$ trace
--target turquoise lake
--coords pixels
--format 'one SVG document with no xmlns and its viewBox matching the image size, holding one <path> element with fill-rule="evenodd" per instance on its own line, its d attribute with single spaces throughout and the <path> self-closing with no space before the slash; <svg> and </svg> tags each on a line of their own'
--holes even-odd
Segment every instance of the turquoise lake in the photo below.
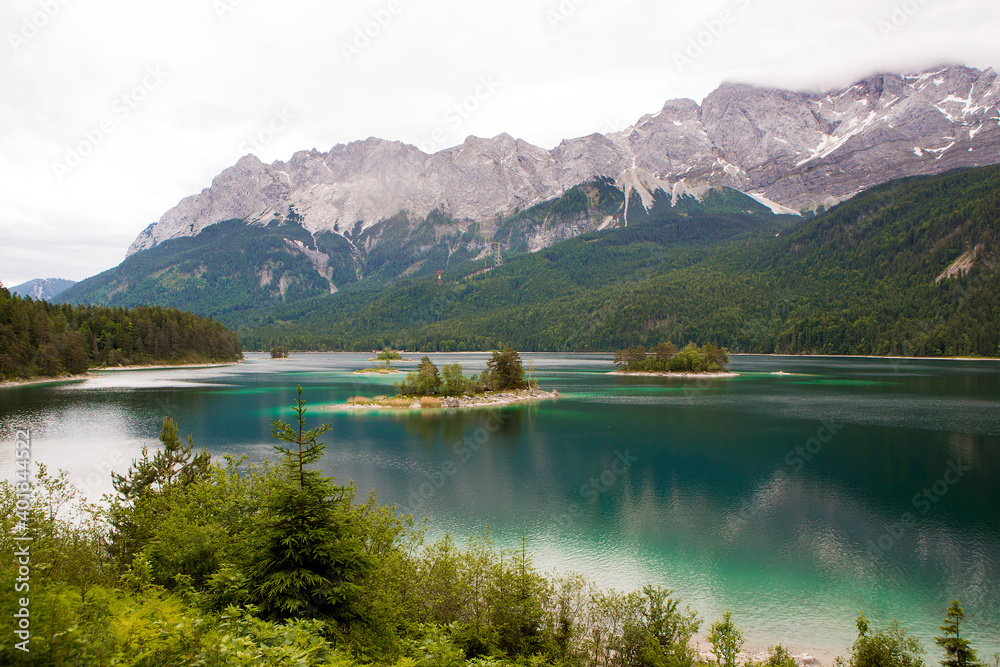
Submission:
<svg viewBox="0 0 1000 667">
<path fill-rule="evenodd" d="M 66 471 L 94 499 L 111 489 L 107 470 L 124 471 L 143 445 L 155 445 L 165 415 L 214 454 L 246 454 L 255 459 L 273 456 L 269 419 L 288 418 L 297 383 L 302 385 L 313 423 L 332 422 L 322 466 L 329 474 L 426 518 L 430 537 L 449 532 L 457 539 L 489 529 L 499 545 L 514 546 L 523 535 L 538 567 L 578 571 L 603 586 L 630 589 L 652 582 L 667 587 L 710 622 L 729 609 L 747 637 L 747 648 L 761 649 L 779 642 L 829 663 L 855 638 L 854 620 L 862 610 L 879 626 L 896 617 L 923 641 L 929 665 L 940 659 L 932 639 L 952 597 L 966 608 L 966 635 L 984 660 L 1000 650 L 1000 362 L 738 356 L 729 365 L 738 377 L 708 380 L 612 376 L 611 355 L 523 355 L 543 389 L 558 389 L 559 399 L 499 408 L 460 411 L 374 412 L 327 409 L 353 395 L 390 394 L 393 377 L 352 375 L 370 364 L 367 354 L 301 354 L 280 362 L 253 355 L 244 363 L 230 367 L 102 372 L 84 381 L 0 389 L 0 462 L 4 478 L 12 479 L 15 430 L 30 427 L 34 460 Z M 460 362 L 468 375 L 483 370 L 487 354 L 435 354 L 435 364 Z"/>
</svg>

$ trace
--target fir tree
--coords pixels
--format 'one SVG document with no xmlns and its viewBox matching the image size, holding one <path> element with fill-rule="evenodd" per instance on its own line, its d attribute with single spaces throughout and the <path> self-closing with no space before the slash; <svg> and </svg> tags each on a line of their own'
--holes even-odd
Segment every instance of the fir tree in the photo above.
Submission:
<svg viewBox="0 0 1000 667">
<path fill-rule="evenodd" d="M 320 459 L 325 446 L 316 439 L 332 425 L 325 424 L 307 431 L 305 427 L 306 410 L 300 385 L 297 399 L 293 406 L 296 417 L 294 425 L 272 419 L 272 436 L 290 446 L 274 445 L 281 455 L 282 475 L 271 488 L 256 536 L 254 550 L 248 571 L 254 596 L 266 617 L 274 619 L 303 618 L 325 618 L 344 623 L 357 615 L 355 602 L 360 591 L 359 582 L 372 563 L 364 551 L 352 504 L 354 488 L 334 484 L 333 480 L 308 467 Z"/>
<path fill-rule="evenodd" d="M 945 636 L 935 638 L 935 642 L 945 650 L 945 659 L 940 662 L 945 667 L 973 667 L 977 662 L 977 657 L 968 640 L 961 637 L 960 632 L 960 626 L 964 618 L 964 611 L 956 598 L 948 608 L 946 617 L 939 628 Z"/>
<path fill-rule="evenodd" d="M 494 351 L 492 357 L 487 363 L 487 368 L 483 375 L 489 375 L 491 387 L 494 391 L 502 391 L 510 389 L 520 389 L 525 387 L 523 365 L 519 355 L 513 348 L 507 347 L 500 351 Z"/>
</svg>

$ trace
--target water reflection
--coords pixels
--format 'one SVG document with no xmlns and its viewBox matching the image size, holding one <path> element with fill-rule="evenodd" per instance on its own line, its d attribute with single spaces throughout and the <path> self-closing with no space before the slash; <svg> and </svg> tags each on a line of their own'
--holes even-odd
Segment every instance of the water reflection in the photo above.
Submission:
<svg viewBox="0 0 1000 667">
<path fill-rule="evenodd" d="M 14 429 L 28 424 L 34 431 L 36 460 L 68 468 L 77 481 L 101 478 L 92 465 L 112 463 L 121 472 L 143 444 L 154 444 L 164 415 L 177 419 L 181 431 L 216 453 L 246 453 L 257 459 L 273 455 L 269 419 L 288 419 L 297 384 L 303 385 L 311 424 L 332 421 L 322 468 L 339 480 L 354 479 L 362 492 L 375 488 L 381 499 L 427 517 L 432 536 L 447 530 L 460 537 L 491 527 L 495 538 L 513 547 L 524 534 L 539 566 L 577 569 L 602 584 L 630 588 L 650 581 L 668 586 L 709 619 L 731 608 L 755 646 L 781 641 L 824 656 L 844 650 L 854 636 L 853 619 L 863 609 L 880 624 L 896 616 L 929 644 L 948 601 L 957 596 L 965 603 L 970 634 L 986 654 L 1000 649 L 1000 497 L 1000 365 L 989 363 L 736 357 L 732 366 L 742 375 L 720 382 L 675 382 L 605 375 L 611 362 L 607 355 L 532 355 L 543 385 L 564 394 L 558 401 L 483 410 L 344 412 L 318 409 L 357 394 L 389 393 L 390 379 L 352 375 L 353 370 L 370 365 L 366 355 L 303 355 L 283 363 L 261 358 L 232 368 L 111 374 L 90 382 L 0 391 L 0 438 L 13 438 Z M 481 371 L 486 355 L 433 355 L 436 364 L 460 362 L 469 373 Z M 933 491 L 953 462 L 969 468 L 959 480 Z M 925 513 L 913 502 L 927 487 L 937 499 Z M 4 442 L 0 463 L 9 478 L 13 447 Z M 819 440 L 819 430 L 830 421 L 841 426 L 833 438 Z"/>
</svg>

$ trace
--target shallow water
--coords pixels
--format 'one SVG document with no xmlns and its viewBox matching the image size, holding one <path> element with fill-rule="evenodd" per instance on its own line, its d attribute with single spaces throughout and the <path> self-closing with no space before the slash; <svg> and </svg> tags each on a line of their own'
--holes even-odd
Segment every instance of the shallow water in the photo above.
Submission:
<svg viewBox="0 0 1000 667">
<path fill-rule="evenodd" d="M 523 533 L 539 567 L 579 570 L 602 585 L 629 589 L 650 582 L 667 586 L 711 622 L 730 608 L 751 649 L 780 642 L 828 661 L 854 641 L 854 620 L 862 610 L 879 625 L 895 617 L 923 640 L 930 664 L 939 660 L 932 638 L 952 597 L 965 605 L 967 634 L 983 658 L 1000 650 L 1000 364 L 993 362 L 739 356 L 731 362 L 740 377 L 702 380 L 610 376 L 610 355 L 525 355 L 544 389 L 559 389 L 560 399 L 533 404 L 457 412 L 348 412 L 320 409 L 354 396 L 390 393 L 394 376 L 352 375 L 351 370 L 369 366 L 366 354 L 305 354 L 277 362 L 257 356 L 241 365 L 218 368 L 102 372 L 88 381 L 0 389 L 0 469 L 12 477 L 15 429 L 31 427 L 34 460 L 65 469 L 94 498 L 110 489 L 108 469 L 124 470 L 143 444 L 154 444 L 164 415 L 214 453 L 245 453 L 256 459 L 272 455 L 269 419 L 289 417 L 296 384 L 302 384 L 312 419 L 332 422 L 323 469 L 428 519 L 429 533 L 463 536 L 489 529 L 500 544 L 515 545 Z M 435 364 L 461 362 L 467 373 L 482 371 L 486 354 L 439 354 Z"/>
</svg>

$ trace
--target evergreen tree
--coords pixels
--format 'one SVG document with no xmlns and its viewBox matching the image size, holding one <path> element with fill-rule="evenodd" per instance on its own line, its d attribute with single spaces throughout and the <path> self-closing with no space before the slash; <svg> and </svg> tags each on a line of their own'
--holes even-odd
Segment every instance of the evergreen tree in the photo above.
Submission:
<svg viewBox="0 0 1000 667">
<path fill-rule="evenodd" d="M 945 650 L 945 659 L 940 662 L 945 667 L 971 667 L 977 664 L 977 658 L 974 650 L 970 648 L 970 642 L 966 639 L 962 638 L 960 632 L 960 626 L 964 618 L 964 610 L 956 598 L 947 610 L 947 614 L 940 628 L 945 637 L 935 637 L 935 642 Z"/>
<path fill-rule="evenodd" d="M 442 380 L 438 368 L 431 361 L 429 357 L 425 355 L 421 360 L 417 370 L 417 384 L 415 393 L 423 395 L 435 395 L 439 392 Z"/>
<path fill-rule="evenodd" d="M 291 446 L 274 445 L 281 456 L 282 473 L 270 490 L 259 526 L 248 572 L 253 595 L 266 617 L 274 619 L 303 618 L 326 618 L 343 623 L 357 616 L 356 602 L 360 591 L 359 582 L 372 565 L 364 550 L 352 503 L 354 496 L 353 488 L 334 484 L 333 480 L 308 467 L 320 459 L 325 446 L 316 439 L 330 428 L 330 423 L 306 431 L 305 424 L 306 409 L 300 385 L 297 399 L 293 406 L 296 417 L 294 425 L 272 419 L 272 436 Z"/>
<path fill-rule="evenodd" d="M 507 347 L 500 351 L 494 351 L 492 357 L 487 363 L 487 368 L 484 374 L 489 376 L 491 389 L 495 391 L 502 391 L 508 389 L 520 389 L 525 387 L 523 365 L 519 355 L 513 348 Z"/>
<path fill-rule="evenodd" d="M 176 423 L 171 418 L 164 418 L 159 438 L 164 448 L 157 450 L 151 460 L 148 455 L 148 450 L 144 447 L 142 451 L 142 458 L 134 461 L 130 467 L 127 477 L 112 472 L 113 486 L 121 498 L 126 500 L 138 498 L 147 492 L 164 491 L 173 484 L 185 485 L 193 483 L 207 475 L 212 458 L 206 448 L 197 454 L 193 454 L 193 436 L 189 434 L 187 446 L 183 445 L 179 437 Z"/>
<path fill-rule="evenodd" d="M 117 494 L 111 501 L 107 512 L 111 528 L 109 537 L 111 553 L 122 569 L 132 566 L 134 558 L 150 538 L 149 528 L 136 518 L 147 510 L 157 498 L 169 493 L 173 488 L 182 488 L 205 479 L 210 475 L 211 457 L 206 449 L 194 454 L 193 438 L 189 433 L 187 445 L 182 444 L 176 423 L 171 418 L 164 418 L 159 439 L 164 448 L 157 450 L 151 458 L 148 449 L 143 446 L 140 459 L 133 460 L 126 476 L 112 472 L 112 484 Z"/>
</svg>

